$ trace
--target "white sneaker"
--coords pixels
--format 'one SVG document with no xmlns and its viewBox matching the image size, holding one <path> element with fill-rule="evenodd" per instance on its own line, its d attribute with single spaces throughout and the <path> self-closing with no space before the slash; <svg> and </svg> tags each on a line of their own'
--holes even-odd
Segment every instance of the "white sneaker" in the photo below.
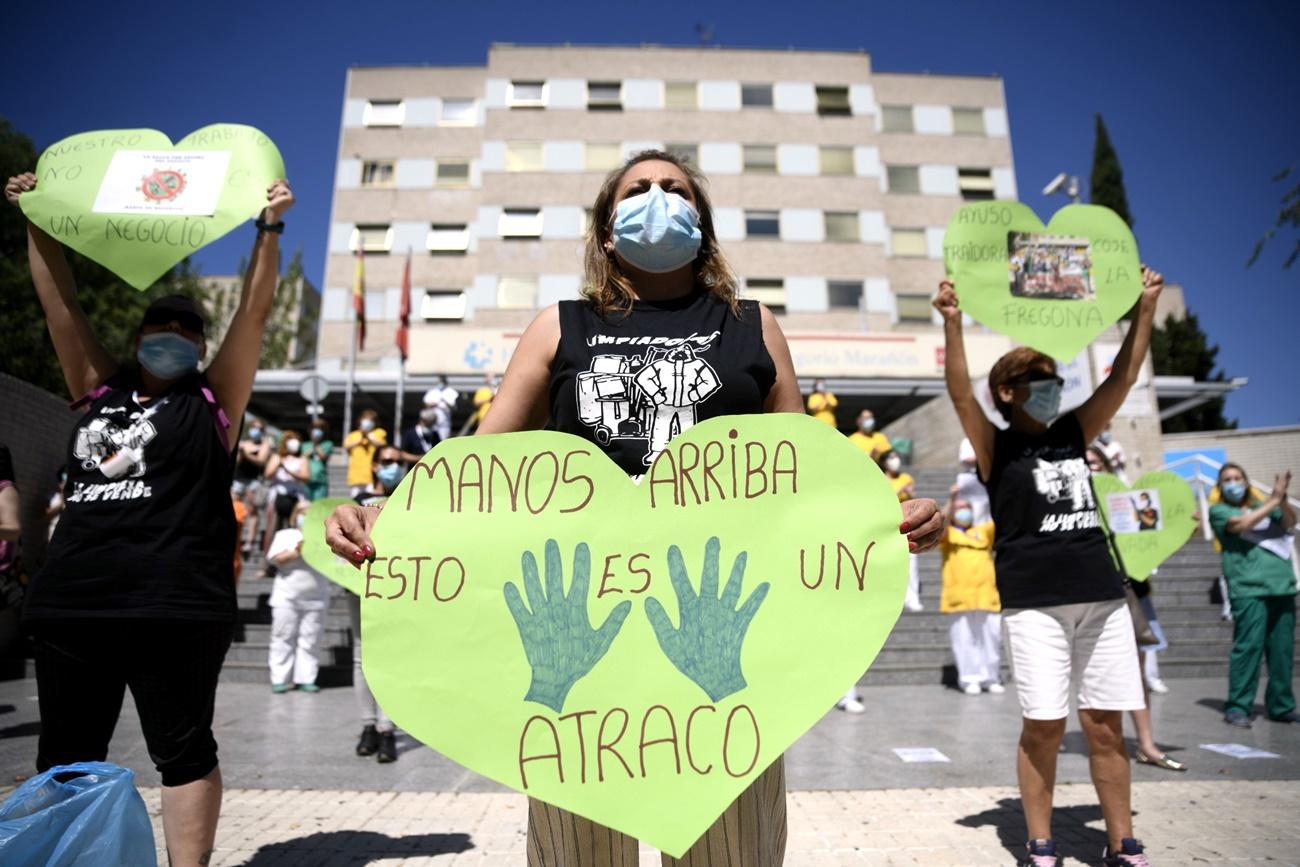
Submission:
<svg viewBox="0 0 1300 867">
<path fill-rule="evenodd" d="M 972 696 L 981 694 L 981 688 L 979 684 L 975 683 L 969 683 L 962 687 L 962 691 L 964 694 Z"/>
<path fill-rule="evenodd" d="M 854 714 L 862 714 L 865 710 L 865 706 L 857 697 L 841 699 L 836 705 L 836 708 Z"/>
<path fill-rule="evenodd" d="M 1148 681 L 1148 688 L 1153 692 L 1159 694 L 1164 694 L 1169 692 L 1169 688 L 1162 679 L 1157 678 Z"/>
<path fill-rule="evenodd" d="M 924 605 L 917 599 L 906 599 L 904 603 L 904 610 L 913 613 L 924 611 Z"/>
<path fill-rule="evenodd" d="M 999 682 L 994 682 L 987 685 L 986 689 L 991 694 L 1000 695 L 1006 692 L 1005 686 Z"/>
</svg>

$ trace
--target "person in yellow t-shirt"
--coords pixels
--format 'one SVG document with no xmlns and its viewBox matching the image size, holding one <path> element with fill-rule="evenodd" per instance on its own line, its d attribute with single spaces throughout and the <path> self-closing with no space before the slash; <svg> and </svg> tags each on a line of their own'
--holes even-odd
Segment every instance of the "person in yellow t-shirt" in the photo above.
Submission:
<svg viewBox="0 0 1300 867">
<path fill-rule="evenodd" d="M 342 445 L 348 456 L 347 483 L 352 497 L 370 489 L 373 479 L 373 463 L 376 452 L 387 443 L 386 431 L 378 426 L 378 414 L 372 410 L 364 410 L 359 417 L 358 429 L 348 434 Z"/>
<path fill-rule="evenodd" d="M 813 385 L 813 389 L 806 402 L 807 412 L 815 418 L 828 424 L 833 427 L 837 426 L 835 410 L 838 405 L 838 398 L 826 389 L 825 381 L 821 379 L 816 379 Z"/>
<path fill-rule="evenodd" d="M 485 379 L 485 384 L 477 389 L 473 396 L 474 412 L 472 416 L 474 428 L 481 423 L 486 416 L 490 408 L 497 391 L 499 380 L 495 374 L 488 374 Z"/>
<path fill-rule="evenodd" d="M 939 545 L 943 560 L 940 611 L 949 615 L 949 636 L 957 671 L 959 688 L 967 695 L 978 695 L 984 689 L 996 694 L 1005 692 L 1000 675 L 1001 638 L 1000 599 L 997 590 L 993 552 L 994 524 L 990 521 L 974 525 L 972 503 L 958 498 L 955 485 L 946 512 L 949 524 Z"/>
<path fill-rule="evenodd" d="M 849 440 L 874 460 L 879 460 L 883 454 L 891 450 L 892 446 L 888 437 L 884 434 L 875 430 L 875 422 L 874 415 L 870 409 L 863 409 L 858 417 L 856 424 L 857 430 L 849 436 Z"/>
</svg>

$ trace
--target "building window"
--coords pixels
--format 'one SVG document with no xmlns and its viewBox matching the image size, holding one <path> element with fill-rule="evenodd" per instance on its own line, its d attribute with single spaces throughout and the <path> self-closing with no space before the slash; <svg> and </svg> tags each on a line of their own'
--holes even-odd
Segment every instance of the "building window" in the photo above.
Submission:
<svg viewBox="0 0 1300 867">
<path fill-rule="evenodd" d="M 353 230 L 350 247 L 354 251 L 359 249 L 364 252 L 387 252 L 391 249 L 392 239 L 391 225 L 387 224 L 357 224 Z"/>
<path fill-rule="evenodd" d="M 994 198 L 994 185 L 991 169 L 958 168 L 959 187 L 962 198 L 969 201 L 980 200 L 990 200 Z"/>
<path fill-rule="evenodd" d="M 664 86 L 664 102 L 666 110 L 696 110 L 698 106 L 697 86 L 695 82 L 666 82 Z"/>
<path fill-rule="evenodd" d="M 537 275 L 512 275 L 499 277 L 497 292 L 497 304 L 498 308 L 519 309 L 535 309 L 539 282 Z"/>
<path fill-rule="evenodd" d="M 545 107 L 545 82 L 534 80 L 513 80 L 510 84 L 508 105 L 513 109 L 536 109 Z"/>
<path fill-rule="evenodd" d="M 888 193 L 920 193 L 919 170 L 917 166 L 887 166 L 887 173 Z"/>
<path fill-rule="evenodd" d="M 859 216 L 857 212 L 829 212 L 825 213 L 825 239 L 830 242 L 856 242 L 860 241 L 859 230 Z"/>
<path fill-rule="evenodd" d="M 424 320 L 461 320 L 465 318 L 467 301 L 466 294 L 463 290 L 446 289 L 432 289 L 426 291 L 421 301 L 419 315 Z"/>
<path fill-rule="evenodd" d="M 779 237 L 779 212 L 774 210 L 747 210 L 744 212 L 746 227 L 746 234 L 748 238 Z"/>
<path fill-rule="evenodd" d="M 897 257 L 925 257 L 928 251 L 925 231 L 921 229 L 891 229 L 891 255 Z"/>
<path fill-rule="evenodd" d="M 510 172 L 538 172 L 543 170 L 543 147 L 541 142 L 533 141 L 507 141 L 505 148 L 505 171 Z"/>
<path fill-rule="evenodd" d="M 955 134 L 966 135 L 986 135 L 983 110 L 979 108 L 952 108 L 954 130 Z"/>
<path fill-rule="evenodd" d="M 913 322 L 928 323 L 932 321 L 932 300 L 930 296 L 922 294 L 923 295 L 896 295 L 896 308 L 900 322 Z"/>
<path fill-rule="evenodd" d="M 778 278 L 750 278 L 745 281 L 745 290 L 743 294 L 747 298 L 757 301 L 771 309 L 773 313 L 784 313 L 786 304 L 786 294 L 783 280 Z"/>
<path fill-rule="evenodd" d="M 429 252 L 436 254 L 462 254 L 468 251 L 469 243 L 469 230 L 467 224 L 432 224 L 427 236 L 426 245 Z"/>
<path fill-rule="evenodd" d="M 360 184 L 364 187 L 391 187 L 394 182 L 395 163 L 391 160 L 375 160 L 363 162 Z"/>
<path fill-rule="evenodd" d="M 443 126 L 473 126 L 477 124 L 477 114 L 475 100 L 471 99 L 443 99 L 439 124 Z"/>
<path fill-rule="evenodd" d="M 499 224 L 499 233 L 502 238 L 511 239 L 533 239 L 540 238 L 542 231 L 542 211 L 536 208 L 528 209 L 507 208 L 503 210 Z"/>
<path fill-rule="evenodd" d="M 367 127 L 400 127 L 404 119 L 404 103 L 399 100 L 371 100 L 366 103 L 363 115 L 363 124 Z"/>
<path fill-rule="evenodd" d="M 621 92 L 621 82 L 602 82 L 590 81 L 587 85 L 587 106 L 589 110 L 617 111 L 622 109 Z"/>
<path fill-rule="evenodd" d="M 907 133 L 914 132 L 913 112 L 911 106 L 881 106 L 882 132 L 896 132 Z"/>
<path fill-rule="evenodd" d="M 833 309 L 860 309 L 863 292 L 863 282 L 857 281 L 830 280 L 827 285 L 828 299 L 828 306 Z"/>
<path fill-rule="evenodd" d="M 618 142 L 612 143 L 586 143 L 585 148 L 585 170 L 591 172 L 608 172 L 618 167 L 622 161 L 622 147 Z"/>
<path fill-rule="evenodd" d="M 849 99 L 849 89 L 845 86 L 816 86 L 817 114 L 824 116 L 851 116 L 851 105 Z"/>
<path fill-rule="evenodd" d="M 851 176 L 855 174 L 853 151 L 851 147 L 845 146 L 821 146 L 819 150 L 821 174 L 827 176 Z"/>
<path fill-rule="evenodd" d="M 665 151 L 668 153 L 694 165 L 698 165 L 698 145 L 685 143 L 670 143 L 665 144 Z"/>
<path fill-rule="evenodd" d="M 776 145 L 743 145 L 743 172 L 750 173 L 775 174 L 777 170 Z"/>
<path fill-rule="evenodd" d="M 773 89 L 771 83 L 767 84 L 741 84 L 741 105 L 745 108 L 771 108 L 773 104 Z"/>
<path fill-rule="evenodd" d="M 444 161 L 439 160 L 437 164 L 435 186 L 443 188 L 464 188 L 469 186 L 470 180 L 470 163 L 466 160 Z"/>
</svg>

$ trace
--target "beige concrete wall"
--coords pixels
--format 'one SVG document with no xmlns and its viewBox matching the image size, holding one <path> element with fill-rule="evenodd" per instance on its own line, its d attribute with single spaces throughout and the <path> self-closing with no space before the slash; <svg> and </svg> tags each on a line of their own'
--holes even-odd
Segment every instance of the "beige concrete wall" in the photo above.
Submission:
<svg viewBox="0 0 1300 867">
<path fill-rule="evenodd" d="M 1164 448 L 1171 449 L 1221 448 L 1225 450 L 1228 460 L 1240 464 L 1252 480 L 1271 486 L 1277 474 L 1290 471 L 1295 479 L 1289 489 L 1293 499 L 1300 499 L 1300 426 L 1280 427 L 1170 434 L 1164 435 Z"/>
</svg>

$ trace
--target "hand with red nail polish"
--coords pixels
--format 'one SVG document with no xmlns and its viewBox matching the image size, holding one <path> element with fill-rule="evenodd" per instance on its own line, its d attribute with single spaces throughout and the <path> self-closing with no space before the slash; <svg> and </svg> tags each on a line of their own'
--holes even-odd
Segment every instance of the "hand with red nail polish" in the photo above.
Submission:
<svg viewBox="0 0 1300 867">
<path fill-rule="evenodd" d="M 348 504 L 337 507 L 325 521 L 326 542 L 335 555 L 355 564 L 359 563 L 368 557 L 373 558 L 375 551 L 370 533 L 381 511 L 377 508 Z"/>
<path fill-rule="evenodd" d="M 939 543 L 944 527 L 944 516 L 933 499 L 914 498 L 901 503 L 904 514 L 904 520 L 899 531 L 906 534 L 909 542 L 909 550 L 919 553 L 932 549 Z"/>
</svg>

